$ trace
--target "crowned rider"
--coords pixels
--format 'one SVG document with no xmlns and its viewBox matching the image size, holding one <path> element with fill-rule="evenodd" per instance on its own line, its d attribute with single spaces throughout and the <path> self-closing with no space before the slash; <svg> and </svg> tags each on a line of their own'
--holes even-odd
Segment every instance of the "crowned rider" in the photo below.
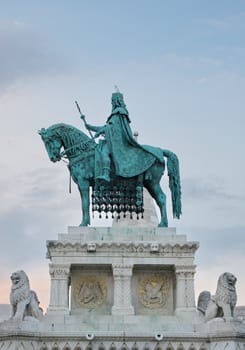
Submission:
<svg viewBox="0 0 245 350">
<path fill-rule="evenodd" d="M 102 126 L 95 126 L 85 123 L 86 128 L 95 132 L 94 139 L 103 134 L 104 138 L 99 141 L 95 156 L 95 177 L 110 182 L 111 164 L 112 160 L 115 170 L 115 175 L 123 177 L 132 177 L 141 174 L 155 162 L 156 158 L 163 163 L 163 159 L 162 155 L 155 152 L 148 146 L 142 146 L 137 143 L 133 136 L 130 126 L 129 114 L 123 99 L 123 94 L 118 91 L 114 93 L 113 92 L 111 101 L 112 105 L 112 111 L 107 120 L 106 125 Z M 80 117 L 84 120 L 84 115 Z"/>
</svg>

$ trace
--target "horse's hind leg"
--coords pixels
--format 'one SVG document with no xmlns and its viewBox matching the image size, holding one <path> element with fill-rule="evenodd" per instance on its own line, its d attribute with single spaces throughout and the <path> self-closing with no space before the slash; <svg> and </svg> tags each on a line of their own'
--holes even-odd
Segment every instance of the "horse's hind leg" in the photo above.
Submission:
<svg viewBox="0 0 245 350">
<path fill-rule="evenodd" d="M 156 202 L 160 210 L 161 218 L 161 220 L 158 226 L 161 227 L 168 227 L 167 213 L 166 208 L 166 196 L 162 190 L 160 185 L 159 182 L 154 182 L 156 181 L 153 180 L 145 182 L 145 186 L 153 198 Z"/>
</svg>

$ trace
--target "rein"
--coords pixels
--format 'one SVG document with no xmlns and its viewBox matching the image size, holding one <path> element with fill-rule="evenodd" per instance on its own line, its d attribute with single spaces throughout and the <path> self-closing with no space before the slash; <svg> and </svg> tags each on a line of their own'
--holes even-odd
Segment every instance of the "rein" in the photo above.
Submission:
<svg viewBox="0 0 245 350">
<path fill-rule="evenodd" d="M 71 193 L 71 177 L 70 166 L 74 165 L 75 164 L 85 158 L 91 154 L 92 154 L 92 150 L 94 149 L 96 144 L 94 141 L 94 139 L 90 139 L 90 140 L 76 144 L 68 148 L 62 152 L 60 154 L 61 159 L 66 165 L 69 170 L 69 175 L 70 173 L 69 180 L 69 193 Z M 69 162 L 62 158 L 68 158 L 67 153 L 71 150 L 75 149 L 77 148 L 83 151 L 90 151 L 85 155 L 80 155 L 77 159 L 77 156 L 76 156 L 71 157 L 76 159 L 69 159 Z M 90 148 L 89 147 L 91 143 L 94 147 Z"/>
<path fill-rule="evenodd" d="M 69 193 L 71 193 L 71 177 L 70 166 L 73 165 L 79 161 L 80 161 L 89 155 L 90 154 L 85 155 L 87 156 L 81 155 L 77 158 L 76 156 L 72 157 L 72 158 L 76 157 L 76 159 L 69 159 L 69 162 L 68 162 L 63 158 L 68 158 L 67 154 L 68 152 L 76 149 L 77 148 L 78 150 L 85 151 L 89 150 L 90 151 L 89 154 L 95 148 L 96 142 L 95 144 L 94 138 L 92 138 L 87 141 L 81 142 L 72 146 L 68 148 L 62 152 L 60 152 L 60 155 L 61 159 L 66 165 L 69 170 Z M 90 144 L 94 147 L 90 148 Z"/>
<path fill-rule="evenodd" d="M 81 155 L 74 158 L 69 161 L 69 166 L 72 166 L 77 163 L 81 161 L 94 154 L 93 149 L 89 150 L 85 155 Z"/>
</svg>

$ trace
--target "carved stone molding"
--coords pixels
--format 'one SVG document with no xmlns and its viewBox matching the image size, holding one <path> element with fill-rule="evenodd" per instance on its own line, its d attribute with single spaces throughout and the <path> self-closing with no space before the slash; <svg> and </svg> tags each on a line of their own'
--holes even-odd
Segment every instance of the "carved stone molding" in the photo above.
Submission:
<svg viewBox="0 0 245 350">
<path fill-rule="evenodd" d="M 106 350 L 199 350 L 222 349 L 230 350 L 235 349 L 244 349 L 244 342 L 240 336 L 217 339 L 213 336 L 211 340 L 207 337 L 203 338 L 188 334 L 188 336 L 176 337 L 168 337 L 165 342 L 161 340 L 159 341 L 157 337 L 161 338 L 161 333 L 155 335 L 156 339 L 141 339 L 137 338 L 137 343 L 134 336 L 123 340 L 118 336 L 111 339 L 108 337 L 88 342 L 87 340 L 81 339 L 76 339 L 77 336 L 70 335 L 68 340 L 64 340 L 61 334 L 47 338 L 43 335 L 39 336 L 37 340 L 32 334 L 25 334 L 25 338 L 19 334 L 9 334 L 2 339 L 0 339 L 0 349 L 43 350 Z"/>
<path fill-rule="evenodd" d="M 97 241 L 92 243 L 95 246 L 94 253 L 96 249 L 96 254 L 104 253 L 113 252 L 113 254 L 123 253 L 129 256 L 152 256 L 152 247 L 155 246 L 157 247 L 157 255 L 164 257 L 193 257 L 195 253 L 199 246 L 197 242 L 173 243 L 168 243 L 158 242 L 156 245 L 155 242 L 147 241 L 144 242 L 132 241 L 115 242 L 111 241 Z M 88 250 L 88 243 L 74 242 L 48 241 L 47 246 L 47 257 L 51 259 L 53 256 L 60 257 L 64 256 L 64 252 L 77 255 L 82 253 L 83 255 L 90 254 L 90 250 Z"/>
</svg>

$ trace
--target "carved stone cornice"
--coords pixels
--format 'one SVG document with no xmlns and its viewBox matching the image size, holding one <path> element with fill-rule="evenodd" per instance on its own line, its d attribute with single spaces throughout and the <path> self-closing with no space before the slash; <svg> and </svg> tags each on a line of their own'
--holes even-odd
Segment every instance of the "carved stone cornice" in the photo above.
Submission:
<svg viewBox="0 0 245 350">
<path fill-rule="evenodd" d="M 158 242 L 158 252 L 152 251 L 152 241 L 124 241 L 120 242 L 106 241 L 96 241 L 96 255 L 98 255 L 110 252 L 110 255 L 117 255 L 122 253 L 126 256 L 148 256 L 171 257 L 194 257 L 194 255 L 199 246 L 199 242 L 168 243 Z M 47 241 L 47 258 L 52 258 L 52 256 L 62 256 L 69 253 L 73 256 L 79 255 L 82 253 L 84 257 L 84 255 L 91 255 L 91 253 L 87 248 L 89 242 L 81 242 L 51 241 Z"/>
</svg>

